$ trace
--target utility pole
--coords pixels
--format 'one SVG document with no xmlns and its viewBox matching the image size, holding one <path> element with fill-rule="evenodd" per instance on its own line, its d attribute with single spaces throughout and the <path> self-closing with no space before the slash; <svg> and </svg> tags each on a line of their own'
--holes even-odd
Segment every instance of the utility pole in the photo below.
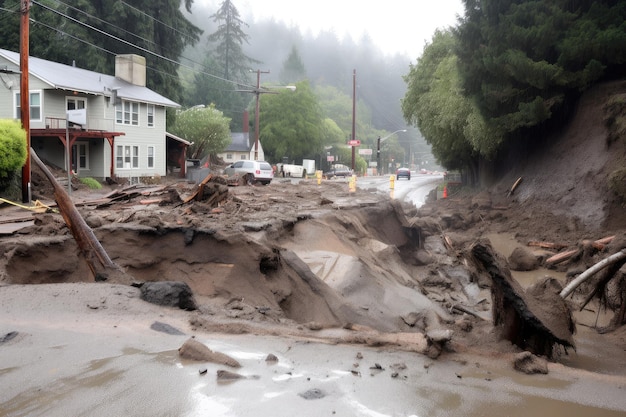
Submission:
<svg viewBox="0 0 626 417">
<path fill-rule="evenodd" d="M 382 137 L 378 136 L 377 143 L 377 163 L 376 167 L 377 171 L 377 175 L 381 175 L 380 168 L 380 150 L 381 138 Z"/>
<path fill-rule="evenodd" d="M 259 135 L 259 126 L 260 96 L 261 92 L 260 87 L 260 76 L 263 72 L 263 74 L 269 74 L 271 71 L 261 71 L 259 68 L 257 71 L 257 79 L 256 90 L 253 92 L 256 94 L 255 117 L 255 143 L 254 160 L 258 160 Z"/>
<path fill-rule="evenodd" d="M 356 140 L 355 133 L 355 129 L 356 107 L 356 68 L 353 71 L 353 98 L 352 121 L 352 141 Z M 353 174 L 355 171 L 355 147 L 356 146 L 352 145 L 351 162 L 351 167 Z"/>
<path fill-rule="evenodd" d="M 20 80 L 20 109 L 22 126 L 26 133 L 26 145 L 27 157 L 22 169 L 22 203 L 30 203 L 31 199 L 31 161 L 30 118 L 29 73 L 28 65 L 29 53 L 29 18 L 30 0 L 21 0 L 20 41 L 20 69 L 21 73 Z"/>
</svg>

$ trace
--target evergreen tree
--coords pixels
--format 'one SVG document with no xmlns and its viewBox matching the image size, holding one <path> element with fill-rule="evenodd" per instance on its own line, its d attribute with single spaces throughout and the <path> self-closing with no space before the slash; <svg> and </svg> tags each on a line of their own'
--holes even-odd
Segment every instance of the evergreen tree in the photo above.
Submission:
<svg viewBox="0 0 626 417">
<path fill-rule="evenodd" d="M 216 44 L 214 53 L 216 61 L 221 65 L 224 79 L 240 81 L 243 84 L 248 83 L 249 77 L 250 64 L 255 64 L 259 62 L 245 55 L 242 46 L 244 42 L 248 43 L 248 35 L 244 32 L 242 27 L 248 26 L 240 17 L 239 13 L 234 4 L 229 0 L 224 0 L 216 13 L 211 16 L 214 21 L 218 23 L 218 29 L 213 33 L 208 36 L 208 41 Z"/>
<path fill-rule="evenodd" d="M 283 64 L 283 67 L 279 75 L 279 79 L 282 84 L 289 84 L 298 82 L 306 79 L 306 71 L 303 63 L 296 47 L 293 46 L 289 55 Z"/>
</svg>

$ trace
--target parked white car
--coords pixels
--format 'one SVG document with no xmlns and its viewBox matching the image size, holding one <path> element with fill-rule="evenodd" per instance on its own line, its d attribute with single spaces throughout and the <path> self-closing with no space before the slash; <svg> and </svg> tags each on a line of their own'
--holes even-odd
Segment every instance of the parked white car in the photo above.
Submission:
<svg viewBox="0 0 626 417">
<path fill-rule="evenodd" d="M 224 170 L 224 174 L 230 177 L 236 175 L 240 177 L 245 177 L 249 183 L 262 183 L 264 186 L 270 183 L 274 174 L 273 170 L 270 164 L 264 161 L 240 160 L 228 166 Z"/>
</svg>

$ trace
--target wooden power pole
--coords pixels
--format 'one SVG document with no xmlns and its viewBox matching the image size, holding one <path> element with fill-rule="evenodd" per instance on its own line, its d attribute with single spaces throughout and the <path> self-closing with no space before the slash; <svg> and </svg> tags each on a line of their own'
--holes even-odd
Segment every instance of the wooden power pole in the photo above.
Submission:
<svg viewBox="0 0 626 417">
<path fill-rule="evenodd" d="M 29 20 L 30 0 L 21 0 L 20 42 L 20 69 L 21 73 L 20 78 L 20 105 L 22 126 L 26 133 L 26 142 L 27 158 L 22 170 L 22 203 L 30 203 L 31 199 L 31 156 L 30 151 L 31 147 L 30 132 L 30 114 L 29 73 L 28 65 L 29 53 Z"/>
</svg>

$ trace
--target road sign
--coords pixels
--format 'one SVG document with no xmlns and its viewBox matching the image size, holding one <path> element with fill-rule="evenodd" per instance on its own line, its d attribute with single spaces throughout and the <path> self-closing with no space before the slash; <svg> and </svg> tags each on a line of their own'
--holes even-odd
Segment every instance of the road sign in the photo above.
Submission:
<svg viewBox="0 0 626 417">
<path fill-rule="evenodd" d="M 368 149 L 370 148 L 366 149 L 359 149 L 358 151 L 359 155 L 372 155 L 372 149 Z"/>
<path fill-rule="evenodd" d="M 361 143 L 360 140 L 349 140 L 348 143 L 349 146 L 360 146 Z"/>
<path fill-rule="evenodd" d="M 333 162 L 334 160 L 334 156 L 330 155 L 327 156 L 327 161 L 329 162 Z"/>
</svg>

